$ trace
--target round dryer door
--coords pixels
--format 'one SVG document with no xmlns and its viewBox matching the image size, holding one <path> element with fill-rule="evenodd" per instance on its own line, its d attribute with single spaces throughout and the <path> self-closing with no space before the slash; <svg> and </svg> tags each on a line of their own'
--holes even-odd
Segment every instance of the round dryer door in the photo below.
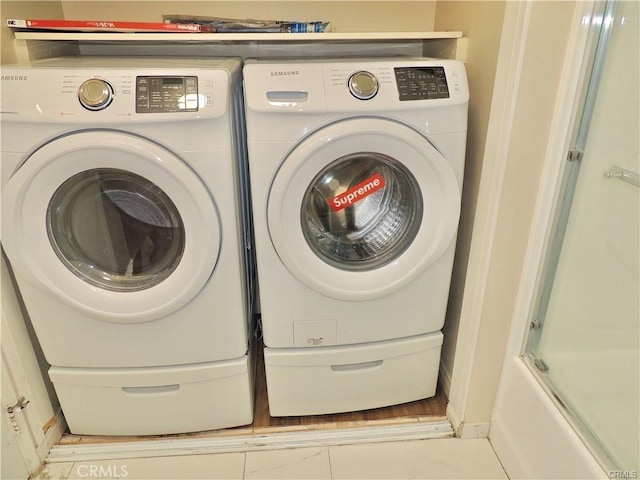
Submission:
<svg viewBox="0 0 640 480">
<path fill-rule="evenodd" d="M 28 280 L 55 295 L 61 300 L 92 317 L 115 322 L 142 322 L 161 317 L 182 307 L 202 289 L 215 268 L 220 248 L 220 225 L 214 202 L 202 181 L 180 158 L 156 144 L 133 135 L 111 131 L 87 131 L 58 138 L 36 151 L 11 178 L 3 191 L 3 243 L 16 271 Z"/>
<path fill-rule="evenodd" d="M 374 118 L 358 118 L 334 123 L 315 132 L 298 144 L 287 157 L 276 174 L 269 196 L 268 209 L 269 232 L 278 255 L 290 272 L 303 283 L 324 295 L 343 300 L 365 300 L 392 293 L 416 277 L 421 271 L 440 257 L 454 241 L 460 210 L 460 188 L 454 172 L 449 163 L 424 136 L 407 126 L 394 121 Z"/>
</svg>

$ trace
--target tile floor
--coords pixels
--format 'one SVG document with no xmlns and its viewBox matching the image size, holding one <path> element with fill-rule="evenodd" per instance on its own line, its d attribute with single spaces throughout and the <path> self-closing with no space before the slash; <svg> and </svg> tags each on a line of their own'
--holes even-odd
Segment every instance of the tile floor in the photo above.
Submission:
<svg viewBox="0 0 640 480">
<path fill-rule="evenodd" d="M 253 479 L 295 480 L 314 479 L 382 479 L 389 480 L 428 479 L 508 479 L 487 439 L 464 440 L 452 438 L 447 439 L 419 440 L 396 442 L 248 452 L 118 460 L 90 462 L 49 463 L 34 480 L 120 479 L 141 480 L 179 479 L 226 480 Z"/>
</svg>

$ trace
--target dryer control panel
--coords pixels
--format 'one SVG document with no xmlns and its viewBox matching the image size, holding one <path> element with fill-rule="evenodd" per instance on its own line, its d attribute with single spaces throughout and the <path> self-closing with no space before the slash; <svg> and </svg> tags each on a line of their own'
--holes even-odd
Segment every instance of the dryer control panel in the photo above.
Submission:
<svg viewBox="0 0 640 480">
<path fill-rule="evenodd" d="M 88 125 L 98 121 L 102 125 L 126 122 L 172 122 L 178 120 L 219 118 L 227 114 L 231 105 L 230 97 L 231 69 L 239 79 L 239 59 L 219 60 L 217 64 L 209 59 L 176 59 L 166 60 L 134 57 L 118 59 L 86 57 L 70 57 L 39 62 L 32 65 L 3 67 L 2 88 L 11 93 L 3 96 L 1 115 L 2 121 L 20 122 L 73 123 Z"/>
<path fill-rule="evenodd" d="M 445 71 L 444 67 L 438 66 L 432 67 L 399 67 L 394 68 L 399 97 L 399 101 L 405 101 L 431 99 L 449 98 L 449 93 Z"/>
<path fill-rule="evenodd" d="M 198 97 L 198 78 L 195 76 L 136 76 L 136 113 L 165 113 L 182 111 L 183 112 L 197 112 L 199 104 Z"/>
</svg>

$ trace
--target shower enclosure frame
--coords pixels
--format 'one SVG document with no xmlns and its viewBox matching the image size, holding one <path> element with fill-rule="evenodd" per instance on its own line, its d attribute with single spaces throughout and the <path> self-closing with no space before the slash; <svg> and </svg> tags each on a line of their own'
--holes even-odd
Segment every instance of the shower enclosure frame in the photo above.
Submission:
<svg viewBox="0 0 640 480">
<path fill-rule="evenodd" d="M 615 294 L 605 288 L 601 276 L 616 274 L 612 279 L 632 285 L 637 284 L 637 268 L 631 266 L 623 270 L 600 267 L 585 268 L 577 264 L 589 263 L 589 259 L 575 253 L 579 244 L 612 248 L 612 222 L 601 218 L 602 213 L 584 208 L 595 200 L 606 201 L 637 198 L 638 176 L 635 172 L 619 167 L 599 164 L 613 151 L 603 148 L 602 135 L 611 136 L 621 129 L 625 115 L 634 114 L 633 96 L 616 93 L 624 89 L 617 84 L 627 78 L 634 78 L 633 61 L 626 62 L 627 70 L 620 64 L 620 54 L 635 51 L 620 43 L 637 29 L 636 10 L 615 0 L 596 4 L 592 15 L 583 85 L 575 115 L 575 126 L 568 148 L 550 233 L 531 313 L 526 344 L 522 356 L 543 386 L 560 404 L 561 410 L 605 469 L 611 472 L 627 472 L 638 477 L 638 433 L 633 431 L 638 422 L 637 409 L 637 368 L 630 364 L 637 361 L 637 342 L 629 341 L 626 351 L 619 342 L 615 331 L 620 328 L 633 334 L 633 318 L 638 316 L 632 288 L 615 288 Z M 607 310 L 605 317 L 597 308 L 583 308 L 575 303 L 591 304 L 583 289 L 603 298 L 598 303 L 613 306 L 624 302 L 628 307 Z M 624 230 L 618 231 L 619 244 L 632 249 L 635 241 L 633 221 L 629 219 Z M 616 148 L 614 158 L 631 152 L 630 159 L 637 155 L 637 144 L 625 138 Z M 615 247 L 613 252 L 579 251 L 612 265 L 617 265 Z M 586 333 L 578 333 L 582 328 L 599 334 L 596 342 Z M 620 29 L 615 46 L 610 44 L 614 27 Z M 604 178 L 618 179 L 636 187 L 625 187 Z M 614 107 L 622 97 L 628 102 L 627 108 Z M 591 168 L 581 174 L 582 158 Z M 552 319 L 551 331 L 545 324 L 548 317 Z M 611 331 L 604 337 L 600 337 L 603 328 Z M 590 138 L 592 122 L 598 126 Z M 606 218 L 615 206 L 606 208 Z M 605 321 L 612 316 L 618 319 L 613 322 Z M 633 206 L 621 211 L 634 211 Z M 595 234 L 591 243 L 586 239 Z M 610 117 L 615 108 L 615 119 Z M 631 27 L 627 34 L 621 31 Z"/>
</svg>

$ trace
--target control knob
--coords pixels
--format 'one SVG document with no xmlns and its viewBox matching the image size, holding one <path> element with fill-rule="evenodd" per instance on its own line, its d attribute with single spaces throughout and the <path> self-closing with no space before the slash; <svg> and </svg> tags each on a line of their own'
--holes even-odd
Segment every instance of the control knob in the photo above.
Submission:
<svg viewBox="0 0 640 480">
<path fill-rule="evenodd" d="M 78 90 L 78 98 L 82 106 L 89 110 L 96 111 L 104 109 L 112 102 L 114 95 L 114 89 L 109 83 L 104 80 L 96 78 L 92 78 L 82 83 Z"/>
<path fill-rule="evenodd" d="M 350 76 L 348 83 L 348 88 L 351 94 L 358 99 L 363 100 L 368 100 L 374 97 L 378 93 L 379 85 L 377 78 L 371 73 L 367 71 L 359 71 Z"/>
</svg>

